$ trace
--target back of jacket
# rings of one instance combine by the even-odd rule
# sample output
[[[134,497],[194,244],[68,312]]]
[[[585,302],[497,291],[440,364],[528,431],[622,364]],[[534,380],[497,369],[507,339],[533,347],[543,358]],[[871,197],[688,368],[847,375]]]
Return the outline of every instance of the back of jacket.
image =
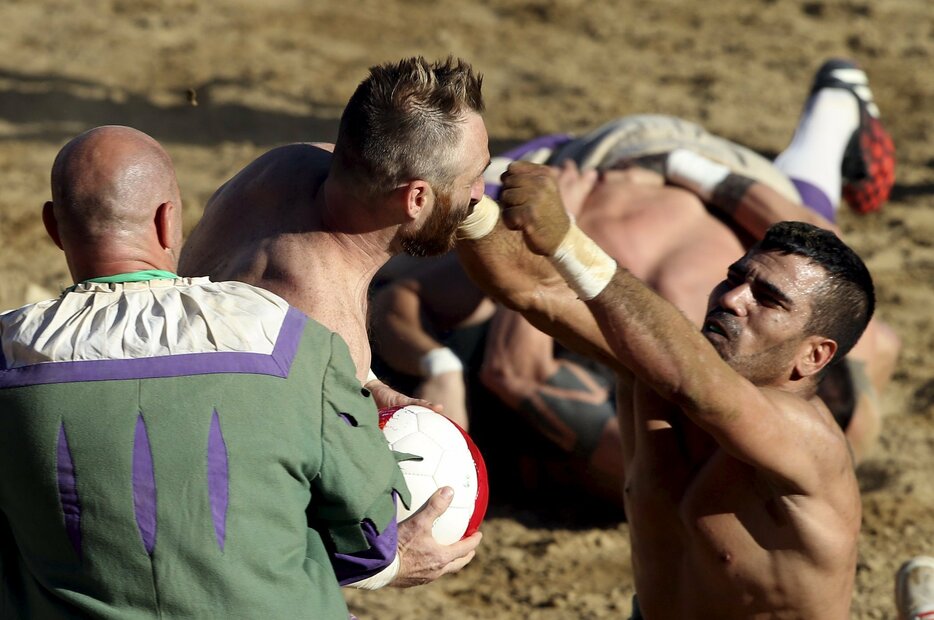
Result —
[[[85,284],[59,298],[0,316],[0,510],[0,618],[91,618],[347,618],[347,612],[329,555],[364,551],[369,544],[364,527],[395,528],[393,490],[404,492],[404,482],[378,428],[375,406],[358,382],[344,341],[268,292],[237,283],[213,283],[203,278],[119,284]]]

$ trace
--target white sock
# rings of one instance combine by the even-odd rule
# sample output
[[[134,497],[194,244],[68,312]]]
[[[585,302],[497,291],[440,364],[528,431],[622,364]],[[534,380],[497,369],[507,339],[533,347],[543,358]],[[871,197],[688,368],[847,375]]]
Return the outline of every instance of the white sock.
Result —
[[[809,102],[799,122],[791,142],[775,161],[775,165],[792,179],[799,179],[814,185],[826,194],[835,210],[839,205],[842,181],[841,166],[845,150],[852,133],[859,128],[859,106],[853,94],[841,88],[824,88],[816,93]]]

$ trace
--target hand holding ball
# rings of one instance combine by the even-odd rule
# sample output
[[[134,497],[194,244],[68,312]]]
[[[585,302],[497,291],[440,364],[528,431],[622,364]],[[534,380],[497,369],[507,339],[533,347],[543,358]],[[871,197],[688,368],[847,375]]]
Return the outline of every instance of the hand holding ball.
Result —
[[[392,450],[420,456],[421,460],[402,461],[399,465],[411,493],[411,509],[407,509],[399,502],[397,517],[400,523],[421,507],[438,488],[448,486],[454,489],[454,497],[450,506],[435,522],[431,532],[438,543],[448,545],[468,536],[477,531],[486,511],[488,502],[488,485],[485,465],[481,454],[467,433],[448,418],[425,407],[411,405],[380,410],[380,426]]]

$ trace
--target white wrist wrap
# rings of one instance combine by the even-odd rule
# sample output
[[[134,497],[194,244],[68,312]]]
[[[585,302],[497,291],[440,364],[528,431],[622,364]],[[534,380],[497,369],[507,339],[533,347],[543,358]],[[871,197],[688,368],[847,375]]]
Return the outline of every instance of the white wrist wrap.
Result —
[[[459,226],[457,232],[457,238],[462,239],[478,240],[489,234],[495,227],[500,217],[500,209],[496,202],[484,195],[479,202],[473,206],[473,210]]]
[[[354,588],[369,590],[375,590],[390,584],[397,575],[399,570],[400,564],[399,554],[396,554],[391,564],[376,574],[364,579],[347,585]]]
[[[555,268],[582,300],[587,301],[597,296],[611,281],[616,271],[617,263],[592,240],[583,233],[576,225],[572,225],[550,259]]]
[[[422,375],[426,377],[431,377],[448,372],[463,371],[463,365],[461,361],[453,351],[446,347],[440,347],[430,351],[421,358],[419,364]]]
[[[368,371],[366,379],[365,384],[370,382],[374,380],[378,380],[378,378],[375,374],[371,367]]]
[[[676,149],[669,154],[666,163],[666,178],[674,184],[679,185],[690,190],[706,201],[710,200],[715,189],[731,172],[728,167],[710,160],[689,150],[681,149]]]

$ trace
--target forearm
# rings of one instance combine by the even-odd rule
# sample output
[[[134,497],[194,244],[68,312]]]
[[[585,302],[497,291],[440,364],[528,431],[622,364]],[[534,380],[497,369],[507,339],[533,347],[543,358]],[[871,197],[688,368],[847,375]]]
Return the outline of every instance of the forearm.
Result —
[[[733,173],[727,167],[688,150],[678,149],[669,154],[665,167],[665,176],[667,181],[696,193],[709,206],[726,217],[755,240],[762,239],[770,226],[782,221],[802,221],[839,233],[831,222],[799,203],[790,201],[772,188],[749,177]]]
[[[461,263],[471,280],[494,300],[520,312],[541,304],[541,291],[567,287],[544,257],[533,255],[525,246],[520,235],[508,229],[499,221],[491,232],[481,238],[473,239],[459,239],[456,248]]]
[[[763,238],[768,228],[781,221],[802,221],[839,233],[838,229],[830,222],[810,209],[789,200],[773,189],[750,178],[731,173],[714,191],[708,204],[737,224],[742,229],[758,240]]]
[[[417,291],[402,283],[397,283],[380,292],[374,300],[376,315],[381,317],[380,321],[375,321],[371,331],[377,351],[381,359],[394,370],[415,376],[421,376],[420,360],[428,353],[443,346],[428,330],[423,320],[420,297]]]
[[[662,298],[627,270],[620,267],[588,237],[573,225],[565,233],[559,244],[548,251],[557,270],[580,297],[584,299],[617,362],[650,386],[663,398],[691,408],[717,395],[715,387],[732,372],[693,324],[673,305]],[[707,402],[703,407],[708,409],[715,403]]]
[[[715,398],[718,385],[732,372],[697,328],[674,306],[659,296],[625,269],[620,268],[605,289],[587,304],[607,341],[622,364],[665,399],[679,404],[690,410],[716,408],[710,401]]]

